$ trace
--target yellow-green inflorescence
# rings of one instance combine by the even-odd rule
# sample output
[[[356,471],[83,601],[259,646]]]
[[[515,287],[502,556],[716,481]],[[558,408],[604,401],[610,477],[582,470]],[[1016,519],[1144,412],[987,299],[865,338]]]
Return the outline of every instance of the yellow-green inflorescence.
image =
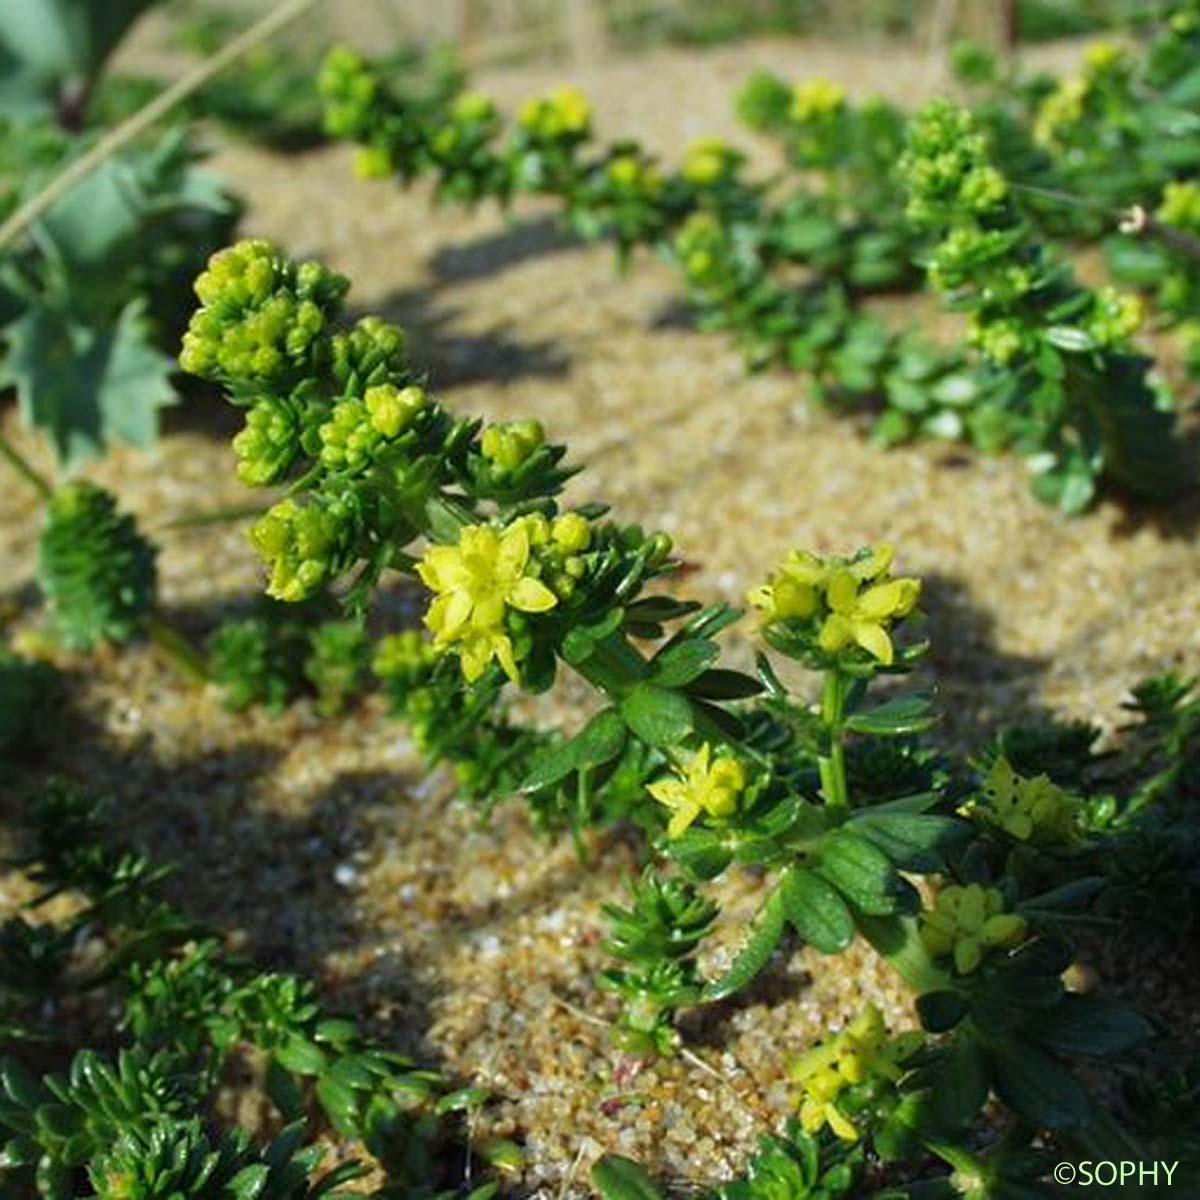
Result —
[[[800,1121],[806,1131],[815,1135],[826,1125],[844,1141],[856,1141],[861,1133],[841,1103],[848,1088],[870,1082],[895,1083],[903,1075],[905,1062],[923,1044],[923,1035],[917,1031],[889,1036],[880,1011],[871,1005],[845,1029],[806,1052],[790,1068],[791,1079],[801,1084]]]
[[[480,448],[483,455],[493,466],[507,472],[515,471],[545,443],[545,431],[541,423],[534,419],[523,419],[504,423],[497,423],[486,428],[481,435]]]
[[[392,384],[379,384],[366,389],[361,399],[353,397],[337,402],[328,420],[320,426],[320,462],[327,467],[357,469],[370,464],[386,442],[400,436],[426,404],[425,390],[415,385],[399,388]]]
[[[209,378],[272,382],[312,367],[311,354],[326,329],[330,309],[338,305],[349,285],[342,277],[313,262],[295,264],[284,258],[267,241],[243,241],[214,255],[194,286],[202,305],[192,317],[184,337],[180,364],[186,372]]]
[[[1083,840],[1084,806],[1083,800],[1060,787],[1044,774],[1029,779],[1018,775],[1007,760],[1001,755],[993,764],[984,783],[981,795],[963,808],[965,814],[1001,829],[1015,840],[1042,845],[1074,846]]]
[[[957,972],[964,975],[974,972],[990,950],[1013,948],[1024,940],[1027,932],[1027,923],[1021,915],[1008,911],[1003,897],[998,889],[974,883],[963,886],[949,885],[938,890],[933,909],[922,913],[919,922],[921,940],[930,954],[937,958],[950,957]]]
[[[748,601],[761,612],[764,625],[787,621],[807,624],[813,632],[816,646],[832,658],[857,648],[885,667],[894,663],[895,652],[890,632],[893,625],[914,611],[921,592],[920,580],[909,577],[892,577],[889,572],[894,553],[891,545],[879,544],[848,558],[823,558],[804,550],[791,551],[766,583],[748,592]]]
[[[267,593],[276,599],[294,603],[306,599],[333,576],[338,559],[343,529],[343,523],[333,511],[317,505],[302,505],[289,497],[273,506],[251,529],[250,539],[269,568]]]
[[[698,819],[704,816],[720,819],[734,815],[747,784],[745,768],[739,760],[729,753],[721,752],[714,757],[710,744],[704,743],[686,766],[676,768],[675,775],[649,784],[647,789],[654,798],[671,810],[667,833],[672,838],[680,836]]]
[[[731,176],[743,159],[742,154],[718,138],[702,138],[691,143],[686,150],[680,170],[682,177],[689,182],[701,187],[709,186]]]
[[[517,614],[540,614],[551,610],[572,593],[576,579],[585,572],[580,554],[590,545],[591,531],[586,520],[577,513],[565,513],[552,520],[540,514],[523,515],[503,527],[482,524],[463,527],[457,544],[430,546],[417,568],[420,578],[435,594],[424,619],[438,649],[457,648],[464,677],[470,682],[479,678],[494,658],[513,682],[519,681],[518,653],[513,643],[511,621]]]
[[[553,89],[544,96],[529,99],[522,106],[518,115],[518,123],[522,129],[540,140],[549,141],[575,141],[584,139],[590,131],[592,112],[591,104],[581,90],[571,85],[564,85]]]

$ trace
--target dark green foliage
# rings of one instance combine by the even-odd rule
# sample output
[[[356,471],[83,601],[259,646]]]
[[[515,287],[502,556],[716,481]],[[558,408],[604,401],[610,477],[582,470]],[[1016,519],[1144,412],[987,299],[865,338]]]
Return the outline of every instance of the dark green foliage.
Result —
[[[27,747],[36,741],[40,722],[45,713],[48,694],[56,673],[47,665],[22,658],[5,646],[0,646],[0,758]]]
[[[60,926],[9,923],[0,934],[0,1033],[16,1050],[0,1064],[0,1179],[6,1195],[61,1200],[82,1196],[85,1177],[106,1200],[193,1200],[318,1200],[361,1172],[353,1162],[322,1175],[313,1138],[327,1122],[340,1136],[362,1142],[380,1161],[392,1188],[405,1195],[431,1195],[439,1185],[437,1146],[450,1131],[442,1116],[479,1101],[478,1093],[448,1093],[439,1077],[363,1035],[351,1021],[324,1014],[312,985],[293,976],[263,973],[227,954],[216,940],[155,894],[162,872],[133,851],[108,844],[107,809],[68,785],[54,785],[30,807],[37,847],[27,864],[46,888],[41,901],[69,887],[83,893],[87,905]],[[44,1000],[52,994],[65,1003],[100,985],[109,988],[125,1014],[120,1029],[91,1030],[116,1051],[85,1049],[75,1053],[68,1071],[43,1075],[23,1063],[23,1043],[43,1047],[63,1036]],[[258,1146],[238,1127],[223,1130],[213,1102],[226,1065],[251,1048],[266,1064],[263,1087],[285,1127],[276,1139]],[[84,931],[103,956],[83,970],[73,961]]]
[[[71,649],[88,650],[102,640],[127,642],[143,627],[155,600],[157,578],[154,547],[140,534],[132,516],[118,512],[113,495],[94,485],[79,481],[60,488],[48,502],[45,526],[39,544],[38,582],[44,594],[56,635]]]

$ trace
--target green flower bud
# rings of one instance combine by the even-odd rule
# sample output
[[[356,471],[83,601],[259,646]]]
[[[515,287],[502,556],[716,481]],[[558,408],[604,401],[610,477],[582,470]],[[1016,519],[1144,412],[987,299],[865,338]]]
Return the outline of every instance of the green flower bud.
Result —
[[[369,316],[360,320],[350,332],[334,335],[331,345],[331,373],[336,382],[346,390],[356,392],[370,384],[390,382],[406,374],[406,337],[402,329],[389,324],[377,317]]]
[[[237,460],[237,476],[250,486],[265,486],[279,481],[299,454],[301,447],[301,422],[294,407],[285,398],[265,397],[255,403],[246,415],[245,426],[234,438],[232,444]]]
[[[556,517],[551,526],[551,537],[557,548],[566,555],[575,555],[587,549],[591,541],[591,530],[589,522],[580,513],[569,512]]]
[[[545,443],[544,429],[539,421],[527,419],[501,424],[493,425],[484,430],[481,440],[481,450],[484,457],[501,470],[512,472],[516,470]]]
[[[345,532],[342,520],[327,508],[311,505],[303,508],[290,498],[275,505],[250,530],[250,539],[270,571],[267,591],[270,596],[288,602],[297,602],[312,596],[333,574],[342,548],[341,544]]]
[[[215,254],[194,286],[203,306],[194,314],[184,336],[180,364],[188,372],[206,378],[245,383],[276,384],[289,374],[310,370],[324,343],[328,322],[339,307],[348,285],[344,278],[315,263],[296,264],[282,256],[266,241],[244,241]]]

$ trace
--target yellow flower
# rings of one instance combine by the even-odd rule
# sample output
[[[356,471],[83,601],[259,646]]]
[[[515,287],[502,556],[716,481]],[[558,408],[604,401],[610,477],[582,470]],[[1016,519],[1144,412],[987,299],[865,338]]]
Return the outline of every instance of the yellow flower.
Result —
[[[841,86],[825,78],[816,78],[793,85],[790,116],[793,121],[804,123],[817,119],[826,118],[835,114],[845,105],[845,92]]]
[[[846,1088],[873,1079],[895,1083],[903,1073],[902,1063],[923,1043],[922,1034],[915,1032],[889,1037],[880,1010],[870,1005],[851,1025],[833,1037],[809,1050],[791,1065],[790,1077],[803,1085],[800,1113],[801,1126],[814,1135],[826,1124],[844,1141],[858,1140],[858,1130],[838,1105],[839,1096]]]
[[[490,120],[496,113],[495,105],[489,97],[479,91],[467,91],[460,94],[455,101],[453,108],[453,115],[456,120],[464,122],[478,122]]]
[[[528,100],[521,108],[518,119],[521,125],[547,138],[559,137],[565,134],[575,136],[585,134],[590,124],[592,111],[590,103],[582,91],[572,85],[565,85],[554,89],[544,96]]]
[[[458,642],[463,673],[468,682],[477,679],[495,657],[511,680],[519,679],[512,643],[503,625],[508,608],[529,613],[545,612],[559,603],[553,591],[526,571],[530,555],[530,534],[525,522],[517,521],[500,533],[485,524],[465,527],[456,546],[432,546],[416,569],[424,583],[437,594],[423,619],[441,648]]]
[[[686,180],[701,186],[711,184],[724,176],[737,157],[736,152],[719,139],[711,138],[703,138],[692,143],[687,149],[680,172]]]
[[[1099,76],[1126,65],[1127,57],[1125,50],[1120,46],[1110,42],[1098,42],[1088,47],[1084,55],[1084,76],[1093,81]]]
[[[1062,132],[1081,121],[1088,92],[1088,85],[1084,79],[1076,77],[1064,80],[1041,102],[1036,115],[1033,128],[1034,140],[1042,146],[1052,147],[1056,145]]]
[[[1002,829],[1017,840],[1045,844],[1066,844],[1080,841],[1082,834],[1083,802],[1055,784],[1044,774],[1029,779],[1018,775],[1002,755],[996,759],[984,784],[983,801],[970,804],[964,810]]]
[[[1160,221],[1187,229],[1200,230],[1200,183],[1193,181],[1172,181],[1165,184],[1162,200],[1156,215]]]
[[[832,654],[856,643],[883,664],[890,665],[894,658],[893,644],[887,630],[887,623],[908,614],[914,608],[920,593],[920,581],[910,578],[899,578],[873,584],[860,591],[860,582],[850,570],[841,570],[834,574],[826,589],[826,601],[832,611],[823,623],[818,639],[821,648]]]
[[[743,766],[736,758],[722,753],[712,762],[710,745],[705,742],[693,758],[686,771],[673,779],[666,779],[650,784],[647,789],[654,798],[673,811],[667,832],[670,838],[678,837],[703,813],[716,817],[727,817],[736,811],[738,799],[747,784]]]
[[[912,578],[889,578],[887,574],[895,552],[890,545],[882,542],[852,557],[823,559],[807,551],[793,550],[766,584],[747,592],[748,602],[761,611],[764,625],[787,619],[806,620],[823,617],[817,637],[821,650],[834,655],[851,645],[858,645],[887,666],[895,660],[888,625],[912,612],[920,595],[920,582]]]
[[[970,974],[980,966],[986,950],[994,948],[1011,948],[1024,940],[1028,925],[1022,916],[1006,911],[1003,897],[998,890],[973,883],[965,886],[951,885],[939,890],[932,911],[923,912],[919,919],[920,938],[928,952],[937,957],[951,955],[958,974]]]

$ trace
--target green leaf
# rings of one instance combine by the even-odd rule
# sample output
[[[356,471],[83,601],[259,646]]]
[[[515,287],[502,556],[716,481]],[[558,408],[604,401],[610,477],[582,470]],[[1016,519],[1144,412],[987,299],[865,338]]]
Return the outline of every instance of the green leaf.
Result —
[[[968,1006],[959,992],[951,989],[941,989],[921,994],[916,1001],[916,1008],[923,1028],[932,1033],[944,1033],[955,1027],[967,1013]]]
[[[16,388],[21,414],[28,425],[46,432],[61,462],[68,465],[99,454],[117,441],[148,449],[158,438],[158,410],[177,401],[168,380],[175,365],[150,344],[139,301],[126,306],[114,327],[101,330],[80,326],[45,308],[32,308],[5,330],[10,349],[0,374],[0,385],[10,384]]]
[[[1091,1055],[1105,1055],[1124,1051],[1154,1036],[1155,1030],[1148,1020],[1132,1009],[1102,998],[1067,993],[1055,1007],[1039,1015],[1027,1028],[1028,1036],[1046,1048],[1065,1053]]]
[[[891,859],[868,840],[837,830],[821,839],[810,861],[810,866],[822,878],[833,885],[860,910],[871,915],[887,915],[897,910],[897,880]]]
[[[703,672],[688,685],[687,690],[690,695],[712,700],[729,700],[749,698],[761,694],[764,689],[763,684],[754,678],[738,671],[723,669],[710,669]]]
[[[522,793],[531,793],[558,783],[576,769],[577,764],[575,748],[571,741],[550,745],[536,754],[530,767],[518,790]]]
[[[300,1075],[315,1075],[322,1071],[326,1062],[326,1055],[315,1043],[298,1036],[291,1036],[284,1044],[275,1050],[275,1056],[281,1066],[287,1070]]]
[[[1096,349],[1098,345],[1094,337],[1081,328],[1059,325],[1047,328],[1044,332],[1044,338],[1050,345],[1069,353],[1082,353]]]
[[[685,696],[652,684],[640,684],[625,697],[620,706],[621,715],[630,731],[648,745],[658,747],[677,745],[691,733],[693,718],[692,708]]]
[[[935,723],[936,717],[928,712],[933,700],[927,693],[913,693],[895,698],[877,707],[865,712],[851,714],[844,722],[846,728],[858,733],[881,736],[895,736],[909,734],[925,730]]]
[[[615,708],[609,707],[594,715],[584,728],[569,744],[573,747],[578,768],[589,768],[609,762],[623,750],[627,734],[626,727],[621,715]]]
[[[247,1166],[236,1173],[227,1186],[235,1200],[256,1200],[262,1193],[270,1177],[271,1169],[267,1164],[258,1163]]]
[[[856,929],[853,917],[836,890],[816,873],[802,869],[792,869],[784,873],[779,889],[785,915],[803,939],[822,953],[833,954],[844,950],[853,940]]]
[[[666,646],[651,660],[649,678],[656,684],[665,688],[680,688],[690,683],[702,674],[707,666],[719,656],[719,648],[714,642],[704,639],[689,638]]]
[[[619,1155],[607,1154],[600,1158],[593,1167],[591,1177],[603,1200],[662,1200],[662,1194],[644,1168],[635,1161]]]
[[[724,976],[706,987],[702,995],[703,1001],[719,1001],[735,994],[749,984],[766,965],[783,935],[786,925],[781,886],[776,886],[760,908],[751,923],[749,936]]]
[[[1086,1118],[1088,1107],[1087,1095],[1075,1077],[1048,1054],[1021,1038],[1011,1036],[988,1047],[995,1089],[1000,1098],[1017,1114],[1035,1126],[1053,1129],[1070,1128],[1079,1124]]]
[[[857,918],[858,928],[880,955],[886,958],[892,968],[918,993],[946,989],[950,984],[950,978],[945,970],[933,962],[921,939],[917,920],[910,916],[872,917],[860,914]]]
[[[681,864],[694,876],[701,879],[711,879],[721,874],[730,864],[733,859],[733,853],[720,835],[714,831],[694,826],[670,843],[670,856]]]
[[[89,81],[139,15],[157,0],[107,0],[103,3],[80,3],[76,0],[5,0],[0,7],[0,45],[20,66],[22,74],[39,83],[43,89],[53,92],[69,80]]]
[[[886,813],[867,811],[847,822],[847,828],[873,842],[899,869],[926,873],[936,870],[942,865],[945,851],[957,841],[965,840],[972,833],[967,822],[953,818],[920,813]]]
[[[974,1037],[959,1036],[948,1043],[940,1052],[930,1074],[932,1078],[932,1115],[942,1128],[956,1130],[971,1125],[987,1100],[990,1087],[990,1074],[986,1059]]]
[[[329,1074],[319,1077],[316,1087],[316,1094],[331,1123],[340,1135],[353,1138],[359,1131],[358,1112],[358,1097],[356,1091]]]

